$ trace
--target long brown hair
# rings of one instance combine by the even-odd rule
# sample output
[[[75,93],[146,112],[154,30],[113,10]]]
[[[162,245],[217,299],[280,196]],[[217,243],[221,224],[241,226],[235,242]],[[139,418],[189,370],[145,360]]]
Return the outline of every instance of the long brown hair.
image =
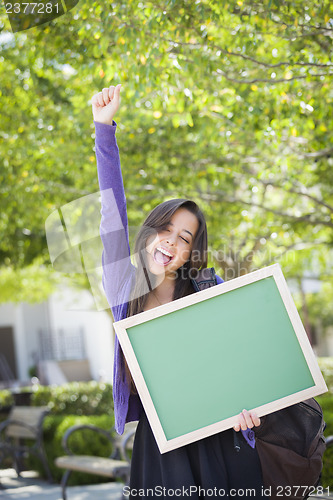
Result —
[[[183,199],[171,199],[160,204],[151,211],[144,222],[137,236],[135,246],[135,254],[137,261],[137,267],[135,280],[128,306],[127,313],[128,317],[143,311],[149,292],[153,289],[156,278],[149,270],[146,264],[146,247],[148,238],[164,228],[170,223],[172,217],[178,209],[185,208],[196,216],[198,220],[199,226],[194,239],[190,259],[182,266],[177,271],[174,294],[172,299],[177,299],[194,292],[190,279],[191,277],[195,277],[195,273],[200,269],[207,267],[207,228],[205,218],[202,212],[194,201]]]

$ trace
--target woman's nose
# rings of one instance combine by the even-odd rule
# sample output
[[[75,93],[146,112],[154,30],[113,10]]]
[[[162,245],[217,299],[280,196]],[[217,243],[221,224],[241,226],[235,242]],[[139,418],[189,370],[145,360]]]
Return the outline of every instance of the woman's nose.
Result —
[[[166,239],[166,242],[171,245],[174,245],[176,241],[176,236],[172,234],[169,234]]]

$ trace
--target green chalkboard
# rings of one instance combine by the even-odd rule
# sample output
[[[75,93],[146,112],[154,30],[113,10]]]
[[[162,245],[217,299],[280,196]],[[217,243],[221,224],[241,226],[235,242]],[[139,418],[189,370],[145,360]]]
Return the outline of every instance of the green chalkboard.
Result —
[[[167,442],[234,417],[244,409],[251,409],[264,407],[279,400],[283,400],[298,393],[304,394],[309,390],[316,390],[318,371],[309,368],[309,356],[313,353],[307,349],[306,340],[299,338],[300,332],[295,332],[295,319],[291,320],[273,271],[279,272],[275,267],[270,275],[252,282],[249,274],[244,284],[225,292],[226,284],[218,285],[212,289],[196,294],[196,302],[173,310],[168,309],[159,316],[144,320],[126,328],[126,339],[134,353],[137,365],[154,408]],[[173,303],[178,307],[181,300]]]

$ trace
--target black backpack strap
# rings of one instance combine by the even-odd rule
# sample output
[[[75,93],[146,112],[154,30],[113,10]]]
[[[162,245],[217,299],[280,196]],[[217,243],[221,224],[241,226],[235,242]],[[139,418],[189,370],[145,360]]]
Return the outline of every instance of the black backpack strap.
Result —
[[[216,277],[215,270],[214,268],[205,268],[198,271],[196,277],[191,279],[192,284],[195,291],[198,292],[205,289],[209,288],[212,286],[217,285],[217,281]]]

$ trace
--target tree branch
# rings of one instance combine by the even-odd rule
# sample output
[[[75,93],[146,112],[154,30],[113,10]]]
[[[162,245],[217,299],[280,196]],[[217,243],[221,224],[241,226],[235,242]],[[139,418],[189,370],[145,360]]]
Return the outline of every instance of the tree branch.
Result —
[[[264,205],[259,203],[245,201],[244,199],[239,199],[235,197],[228,197],[225,192],[219,192],[219,191],[213,194],[209,193],[202,193],[201,196],[204,200],[211,201],[218,201],[218,196],[223,196],[224,201],[231,203],[238,203],[259,208],[267,212],[272,213],[281,217],[292,220],[297,223],[304,222],[313,226],[321,225],[333,228],[333,222],[329,221],[311,219],[313,213],[298,216],[281,211]]]
[[[250,61],[257,65],[272,69],[284,66],[289,67],[296,67],[294,66],[308,67],[333,68],[333,64],[317,63],[311,63],[297,62],[292,64],[288,61],[283,61],[275,64],[271,64],[263,61],[258,60],[250,56],[240,53],[230,52],[218,45],[214,44],[203,44],[202,37],[202,33],[196,29],[194,31],[201,41],[197,42],[186,42],[178,40],[175,40],[161,36],[154,35],[154,34],[148,31],[144,34],[156,40],[157,38],[170,44],[174,47],[178,46],[193,49],[201,50],[207,47],[213,50],[218,50],[228,56],[232,56],[240,58],[244,60]],[[122,23],[122,24],[137,31],[141,32],[142,27],[127,23]],[[288,79],[276,80],[274,81],[288,81],[293,79],[297,79],[297,77]],[[257,81],[263,81],[270,82],[270,80],[254,80]],[[246,81],[242,83],[254,83]],[[115,15],[114,18],[120,21]],[[311,75],[314,76],[324,76],[322,75]],[[192,62],[191,60],[187,60],[188,62]],[[178,26],[181,27],[181,26],[178,22]],[[305,76],[301,78],[307,77]]]
[[[263,179],[258,178],[257,174],[258,173],[243,165],[243,171],[245,171],[248,175],[255,176],[257,181],[263,185],[267,187],[267,186],[271,185],[278,189],[300,196],[305,197],[312,200],[316,204],[320,205],[326,208],[331,212],[333,212],[333,206],[330,205],[321,200],[314,196],[306,192],[300,191],[294,188],[287,188],[287,189],[282,186],[283,180],[281,184],[279,184],[271,180],[267,181]]]
[[[307,153],[302,153],[300,156],[303,158],[313,158],[315,159],[327,156],[333,155],[333,146],[332,148],[328,148],[320,150],[315,152]],[[295,149],[294,152],[296,152]]]
[[[225,72],[220,69],[216,69],[216,73],[222,74],[228,81],[231,81],[235,83],[246,84],[251,84],[259,82],[274,84],[279,83],[285,82],[289,82],[293,80],[300,80],[308,78],[309,76],[314,78],[318,78],[324,76],[333,76],[333,72],[331,73],[317,74],[308,73],[307,75],[301,75],[289,78],[275,79],[267,79],[255,78],[251,80],[240,80],[236,78],[229,77]]]

